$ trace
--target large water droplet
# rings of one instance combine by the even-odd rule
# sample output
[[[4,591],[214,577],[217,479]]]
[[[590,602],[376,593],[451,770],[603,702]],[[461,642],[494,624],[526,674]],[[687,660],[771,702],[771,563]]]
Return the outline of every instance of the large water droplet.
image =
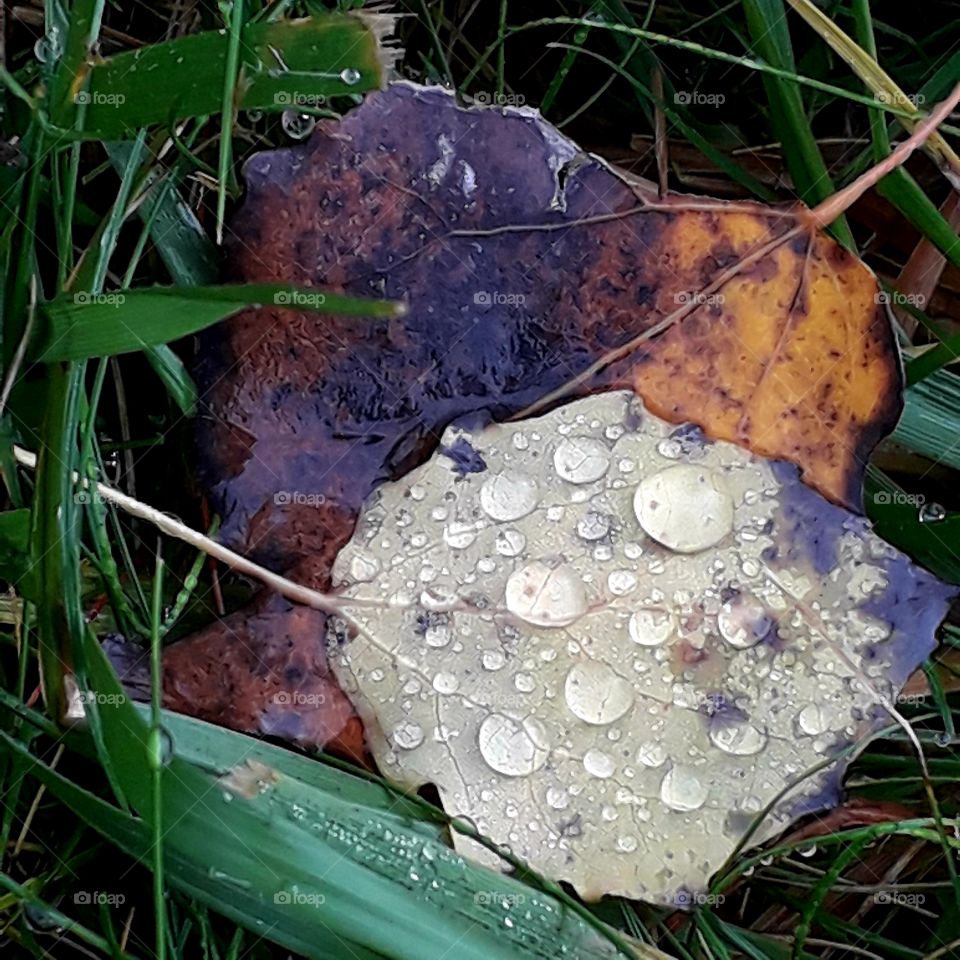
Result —
[[[503,652],[496,650],[487,650],[482,653],[481,660],[483,668],[489,671],[496,671],[502,669],[506,662],[506,658]]]
[[[344,68],[339,75],[342,82],[348,85],[356,85],[361,79],[361,72],[355,68]]]
[[[577,484],[589,483],[600,479],[609,468],[609,457],[606,447],[599,441],[589,437],[569,437],[560,442],[554,452],[554,466],[559,476],[569,482]]]
[[[460,521],[452,521],[444,527],[443,535],[443,539],[446,545],[452,549],[464,549],[470,546],[476,538],[476,527],[472,524]]]
[[[420,725],[411,721],[404,721],[397,725],[393,731],[392,738],[395,745],[406,750],[414,749],[422,743],[424,738],[424,734]]]
[[[608,664],[592,660],[576,663],[569,671],[565,681],[564,694],[567,705],[574,715],[588,724],[597,725],[609,724],[625,715],[633,705],[634,691],[630,683],[618,675]]]
[[[570,566],[563,564],[553,567],[539,561],[535,561],[511,573],[507,581],[505,595],[507,609],[518,618],[534,625],[546,627],[561,627],[571,624],[586,612],[588,608],[585,586],[578,573]]]
[[[595,748],[591,748],[585,753],[582,761],[585,770],[591,775],[598,778],[606,779],[612,776],[616,769],[615,760],[608,754]]]
[[[547,804],[553,809],[561,810],[566,808],[569,804],[570,796],[569,792],[564,788],[556,785],[551,785],[546,790],[545,797]]]
[[[740,756],[748,756],[760,752],[766,744],[766,734],[748,721],[734,721],[730,722],[715,722],[710,731],[710,740],[719,749],[730,754]]]
[[[662,802],[672,809],[680,811],[690,811],[695,810],[702,806],[708,797],[708,790],[691,768],[682,766],[674,766],[667,773],[661,782],[660,793]]]
[[[665,749],[661,744],[654,742],[649,742],[640,746],[637,751],[636,756],[637,761],[648,767],[654,768],[662,765],[667,760],[667,754]]]
[[[817,736],[828,730],[829,722],[827,711],[819,704],[811,703],[804,706],[797,715],[797,724],[802,733],[812,736]]]
[[[510,528],[510,529],[501,530],[498,534],[495,543],[495,549],[501,555],[507,557],[516,557],[522,552],[526,544],[526,536],[518,530]]]
[[[351,579],[357,582],[371,582],[380,570],[380,563],[377,558],[358,554],[350,562],[349,570]]]
[[[610,532],[611,524],[611,518],[607,515],[594,511],[589,511],[578,520],[577,527],[577,534],[585,540],[594,541],[603,539]]]
[[[483,484],[480,491],[480,504],[485,513],[496,521],[514,521],[526,516],[536,507],[538,496],[536,479],[515,471],[505,471],[488,477]]]
[[[478,734],[478,745],[482,757],[493,770],[508,776],[526,776],[534,772],[544,765],[549,753],[546,731],[542,724],[533,717],[518,721],[503,714],[491,713],[482,721]]]
[[[734,516],[733,500],[721,476],[706,468],[689,464],[678,464],[645,478],[637,488],[634,499],[634,510],[643,530],[656,541],[677,552],[690,553],[706,549],[716,544],[732,531]]]
[[[450,672],[441,671],[436,674],[433,679],[433,688],[439,693],[446,695],[456,692],[459,686],[459,681],[456,675]]]
[[[302,140],[308,137],[312,132],[316,124],[316,117],[296,110],[289,109],[282,112],[281,119],[281,125],[283,130],[291,139]]]
[[[628,628],[629,636],[635,643],[646,646],[656,646],[666,641],[674,632],[676,625],[675,618],[671,612],[660,608],[643,608],[634,612],[629,619]]]
[[[742,594],[722,604],[718,614],[717,625],[721,636],[732,646],[739,649],[744,649],[754,646],[769,633],[772,623],[763,604],[749,594]]]

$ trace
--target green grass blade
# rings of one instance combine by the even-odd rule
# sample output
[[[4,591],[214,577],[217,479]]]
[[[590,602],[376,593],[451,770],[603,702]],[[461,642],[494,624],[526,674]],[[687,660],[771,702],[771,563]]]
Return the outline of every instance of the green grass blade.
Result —
[[[239,42],[240,78],[237,88],[237,109],[279,110],[316,98],[361,93],[384,85],[395,52],[380,45],[384,33],[392,27],[392,17],[356,12],[324,14],[304,19],[244,25]],[[89,87],[79,100],[86,109],[82,137],[109,140],[132,137],[144,126],[219,113],[223,105],[223,81],[230,57],[230,37],[220,31],[208,31],[114,55],[96,64],[90,71]]]
[[[779,77],[766,75],[763,79],[769,103],[769,121],[782,146],[783,154],[798,194],[807,205],[813,207],[834,193],[834,187],[807,117],[800,91],[796,84]],[[784,0],[742,0],[755,52],[766,62],[788,72],[796,72]],[[831,231],[848,249],[856,248],[846,218],[840,218],[832,224]]]
[[[34,358],[42,363],[121,354],[168,342],[203,329],[251,305],[266,304],[345,316],[390,317],[402,314],[402,305],[389,301],[373,301],[276,284],[248,284],[244,285],[209,287],[156,287],[118,291],[107,294],[79,293],[62,296],[43,305],[39,312],[46,324],[39,332],[34,344]]]

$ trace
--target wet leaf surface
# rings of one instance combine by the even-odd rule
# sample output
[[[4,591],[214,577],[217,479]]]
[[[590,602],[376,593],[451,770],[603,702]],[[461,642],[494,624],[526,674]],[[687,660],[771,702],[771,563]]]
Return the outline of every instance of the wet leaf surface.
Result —
[[[400,477],[432,454],[447,423],[466,415],[503,420],[542,404],[615,387],[636,388],[650,409],[673,422],[697,422],[707,433],[801,465],[806,480],[840,503],[858,505],[863,457],[895,420],[900,407],[900,364],[872,274],[830,240],[808,232],[801,212],[679,196],[660,201],[578,148],[529,110],[463,109],[444,91],[399,84],[369,98],[340,122],[320,128],[307,145],[254,156],[246,169],[248,199],[234,222],[229,253],[233,280],[316,285],[346,294],[403,299],[409,315],[388,321],[326,318],[266,305],[203,334],[197,375],[205,399],[198,430],[203,472],[223,521],[224,540],[305,584],[326,589],[334,557],[351,535],[361,504],[379,483]],[[343,719],[345,702],[327,683],[320,645],[324,617],[277,607],[268,616],[240,614],[169,650],[165,684],[174,707],[233,726],[317,744]],[[319,687],[331,694],[322,706],[313,698]],[[464,477],[477,465],[464,458]]]
[[[771,803],[753,841],[774,837],[798,816],[835,805],[850,750],[875,728],[889,724],[900,686],[935,646],[934,633],[955,590],[921,570],[870,531],[868,521],[829,503],[800,482],[794,466],[768,460],[649,415],[632,393],[610,392],[561,406],[547,416],[470,431],[450,427],[435,458],[371,496],[352,540],[335,561],[334,582],[345,587],[347,623],[332,631],[330,663],[361,714],[376,761],[385,775],[411,788],[434,782],[447,811],[474,819],[481,831],[548,876],[569,881],[588,900],[610,893],[675,905],[691,904]],[[463,477],[446,451],[459,444],[476,450],[487,469]]]

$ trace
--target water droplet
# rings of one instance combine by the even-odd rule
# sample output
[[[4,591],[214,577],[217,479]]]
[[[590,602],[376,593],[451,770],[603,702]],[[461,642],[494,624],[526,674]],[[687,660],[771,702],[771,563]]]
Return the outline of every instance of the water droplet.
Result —
[[[404,721],[396,726],[393,731],[392,738],[395,745],[400,748],[408,750],[414,749],[422,743],[424,738],[424,734],[420,725],[411,721]]]
[[[432,680],[433,688],[439,693],[445,695],[455,693],[459,686],[459,681],[455,674],[443,671],[437,673]]]
[[[380,563],[378,559],[374,557],[370,557],[358,554],[351,560],[349,568],[351,579],[356,582],[371,582],[380,570]]]
[[[316,124],[316,118],[312,115],[293,110],[284,110],[281,116],[281,126],[289,138],[296,140],[303,140],[311,134]]]
[[[591,725],[606,725],[612,723],[626,714],[634,703],[634,691],[632,685],[618,675],[608,664],[593,660],[588,660],[576,664],[568,671],[564,687],[564,695],[567,706],[576,717]]]
[[[638,844],[636,837],[629,835],[624,835],[617,838],[616,843],[616,848],[619,852],[626,853],[631,853],[637,850]]]
[[[481,724],[478,735],[478,745],[482,757],[493,770],[508,776],[525,776],[534,772],[544,765],[549,753],[546,731],[542,724],[531,716],[521,721],[498,713],[490,713]]]
[[[516,557],[522,552],[526,544],[526,538],[523,533],[515,529],[511,528],[498,532],[495,543],[495,548],[498,554],[507,557]]]
[[[666,641],[674,632],[676,625],[675,617],[671,612],[660,608],[643,608],[634,612],[631,616],[628,623],[628,632],[630,637],[635,643],[646,646],[656,646]]]
[[[628,594],[636,588],[638,582],[637,577],[631,570],[616,570],[607,575],[607,587],[614,596],[623,596]]]
[[[661,744],[654,742],[649,742],[640,746],[636,753],[636,758],[638,762],[648,767],[654,768],[662,765],[667,760],[667,754],[665,749]]]
[[[496,671],[502,669],[506,662],[506,657],[500,650],[487,650],[482,653],[481,661],[484,668],[489,671]]]
[[[564,788],[554,785],[552,785],[547,788],[545,795],[546,802],[552,809],[563,810],[568,806],[570,798],[568,791]]]
[[[342,82],[348,85],[355,85],[360,82],[362,74],[355,68],[344,68],[339,75]]]
[[[746,721],[734,721],[732,722],[716,722],[711,728],[709,736],[712,743],[719,749],[730,754],[740,756],[748,756],[758,753],[765,746],[767,738],[765,733],[752,724]]]
[[[610,517],[595,511],[590,511],[579,519],[577,525],[577,532],[580,537],[589,541],[601,540],[609,533],[611,525]]]
[[[829,722],[827,712],[820,704],[810,703],[803,707],[797,715],[797,724],[802,733],[812,736],[817,736],[825,732],[828,728]]]
[[[920,507],[918,518],[920,523],[935,523],[944,520],[947,514],[943,506],[938,503],[932,502],[925,503]]]
[[[445,544],[452,549],[464,549],[470,546],[476,538],[476,529],[474,525],[460,521],[453,521],[445,526],[443,533],[443,539]]]
[[[568,437],[559,443],[554,452],[554,467],[561,478],[575,484],[589,483],[600,479],[609,469],[609,455],[604,445],[593,437]]]
[[[663,803],[672,809],[680,811],[691,811],[700,808],[706,800],[708,795],[708,790],[691,768],[682,766],[673,766],[662,779],[660,790],[660,796]]]
[[[734,516],[733,501],[722,478],[716,473],[706,468],[687,464],[678,464],[645,478],[638,486],[634,499],[634,510],[642,528],[651,538],[673,550],[683,553],[697,552],[715,545],[732,531]]]
[[[518,673],[514,679],[514,684],[517,690],[524,693],[530,693],[535,689],[536,685],[535,679],[531,674],[525,673]]]
[[[584,754],[583,761],[583,765],[586,772],[595,777],[603,779],[607,779],[613,775],[616,769],[615,761],[610,755],[597,749],[591,748]]]
[[[485,513],[496,521],[514,521],[526,516],[536,507],[538,496],[537,483],[533,478],[515,471],[505,471],[488,477],[482,486],[480,492],[480,504]]]
[[[427,645],[434,648],[442,648],[448,645],[452,637],[452,633],[448,624],[442,623],[428,626],[424,634],[424,639]]]
[[[748,594],[741,594],[726,602],[721,606],[717,619],[717,626],[722,637],[732,646],[738,649],[750,648],[760,642],[770,631],[772,622],[764,606],[760,601]]]
[[[588,608],[585,586],[578,573],[570,566],[563,564],[552,568],[539,561],[534,561],[511,574],[507,581],[505,593],[506,606],[510,613],[531,624],[546,627],[561,627],[571,624],[586,612]]]

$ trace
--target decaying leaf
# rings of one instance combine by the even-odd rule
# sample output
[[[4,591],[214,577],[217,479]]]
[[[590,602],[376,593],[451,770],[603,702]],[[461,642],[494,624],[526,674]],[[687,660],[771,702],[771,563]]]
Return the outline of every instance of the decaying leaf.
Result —
[[[659,198],[571,143],[530,109],[461,108],[447,91],[401,83],[369,97],[343,120],[321,127],[304,146],[256,155],[247,166],[248,199],[232,226],[231,263],[236,280],[287,281],[350,293],[403,299],[410,305],[406,318],[384,321],[320,318],[277,305],[251,310],[203,336],[198,374],[207,404],[198,428],[203,466],[229,544],[308,585],[326,588],[333,557],[350,536],[360,505],[378,482],[399,477],[429,456],[448,422],[481,409],[501,421],[543,403],[616,387],[634,388],[657,414],[800,465],[808,482],[838,502],[857,507],[865,455],[894,422],[900,409],[900,368],[891,332],[870,271],[826,237],[811,233],[799,211],[686,197]],[[343,709],[290,702],[319,672],[315,631],[278,614],[210,628],[169,655],[166,682],[178,708],[242,728],[316,743]]]
[[[752,839],[768,840],[797,816],[835,804],[850,749],[876,727],[890,722],[898,690],[935,644],[934,634],[953,592],[873,534],[865,520],[825,500],[802,483],[794,465],[764,460],[729,442],[711,442],[694,426],[675,427],[649,413],[632,393],[614,391],[567,404],[540,418],[473,429],[451,426],[432,460],[373,493],[334,569],[350,618],[331,634],[331,664],[361,714],[375,758],[386,776],[411,788],[434,782],[448,812],[472,817],[482,831],[551,878],[567,880],[588,900],[609,894],[687,905],[736,847],[755,818],[794,781],[801,781],[773,806]],[[837,761],[803,779],[803,775],[831,756]]]

